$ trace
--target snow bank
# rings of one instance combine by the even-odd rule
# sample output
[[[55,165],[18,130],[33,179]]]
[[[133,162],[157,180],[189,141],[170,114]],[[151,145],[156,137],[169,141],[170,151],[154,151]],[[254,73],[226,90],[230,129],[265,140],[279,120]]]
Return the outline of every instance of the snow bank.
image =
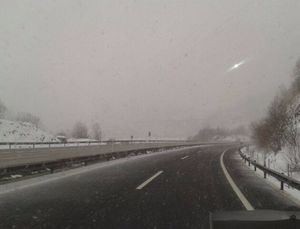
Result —
[[[49,142],[58,141],[58,139],[52,135],[34,126],[33,124],[25,122],[10,121],[8,120],[0,119],[0,142]]]

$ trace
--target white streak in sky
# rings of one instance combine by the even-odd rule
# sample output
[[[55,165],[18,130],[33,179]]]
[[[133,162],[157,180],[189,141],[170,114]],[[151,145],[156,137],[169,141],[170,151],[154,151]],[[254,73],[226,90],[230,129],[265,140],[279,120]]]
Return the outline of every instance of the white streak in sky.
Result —
[[[246,59],[243,60],[235,64],[228,69],[227,72],[231,72],[233,70],[238,68],[246,62]]]

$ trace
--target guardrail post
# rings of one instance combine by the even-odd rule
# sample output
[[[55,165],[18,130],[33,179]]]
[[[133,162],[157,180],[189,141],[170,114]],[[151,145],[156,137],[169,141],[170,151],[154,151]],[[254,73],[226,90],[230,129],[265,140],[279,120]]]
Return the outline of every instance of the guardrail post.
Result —
[[[264,170],[264,177],[266,180],[266,172]]]
[[[297,223],[296,225],[296,218],[297,220],[296,215],[292,214],[294,215],[291,215],[289,220],[291,225],[290,224],[291,228],[296,228]]]
[[[254,171],[256,171],[256,164],[254,164]],[[256,162],[256,161],[257,160],[253,161]]]
[[[11,149],[11,143],[9,143],[9,149]]]
[[[284,183],[285,182],[281,181],[281,188],[279,189],[284,190]],[[284,175],[284,173],[280,173],[283,175]]]

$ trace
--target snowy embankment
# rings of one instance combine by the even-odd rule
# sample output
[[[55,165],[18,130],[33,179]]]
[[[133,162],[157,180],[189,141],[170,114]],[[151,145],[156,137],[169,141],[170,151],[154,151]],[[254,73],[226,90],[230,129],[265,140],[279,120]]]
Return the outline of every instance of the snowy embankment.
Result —
[[[2,119],[0,119],[0,143],[4,143],[25,142],[59,142],[59,141],[56,137],[49,133],[38,128],[32,124],[31,123],[23,122],[13,121]],[[31,148],[34,146],[30,145],[12,145],[11,148]],[[8,149],[10,145],[0,145],[0,149]],[[38,145],[35,147],[47,147],[47,145]]]
[[[40,142],[48,143],[50,142],[57,143],[61,141],[58,138],[49,133],[38,128],[31,123],[14,121],[7,120],[3,119],[0,119],[0,143],[12,143],[19,142],[30,143],[36,142],[42,143]],[[76,139],[72,138],[67,140],[74,143],[60,144],[54,144],[50,147],[78,146],[87,146],[85,145],[95,144],[93,139]],[[20,148],[33,148],[33,144],[11,145],[12,146],[6,145],[0,145],[0,149],[7,149],[11,146],[11,149]],[[37,148],[48,148],[49,146],[48,144],[35,144],[34,147]],[[99,144],[105,144],[103,143],[96,143]],[[88,143],[81,143],[86,142]]]
[[[58,140],[57,138],[50,134],[34,126],[33,124],[25,122],[10,121],[8,120],[0,119],[0,142],[57,142]]]
[[[289,166],[290,162],[287,149],[284,149],[275,154],[276,153],[272,152],[266,153],[261,150],[257,149],[255,146],[251,146],[250,145],[249,150],[245,147],[241,149],[242,153],[243,153],[260,164],[264,165],[265,162],[266,167],[289,176],[296,180],[300,181],[300,171],[290,171]],[[287,184],[285,184],[285,188],[284,186],[285,191],[298,201],[299,201],[300,204],[300,191],[296,189],[293,188]],[[269,175],[267,175],[267,182],[279,188],[279,186],[280,182],[275,178]],[[259,169],[257,169],[257,175],[261,177],[264,177],[264,172]],[[253,165],[252,165],[248,168],[254,169]]]

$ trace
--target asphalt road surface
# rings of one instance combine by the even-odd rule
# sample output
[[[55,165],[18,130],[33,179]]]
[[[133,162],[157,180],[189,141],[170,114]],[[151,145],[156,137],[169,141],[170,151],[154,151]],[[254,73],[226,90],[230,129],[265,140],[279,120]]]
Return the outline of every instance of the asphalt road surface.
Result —
[[[0,228],[149,228],[209,228],[208,221],[208,212],[232,210],[244,210],[244,206],[233,190],[225,176],[220,164],[220,156],[228,146],[214,146],[206,147],[202,146],[129,158],[110,163],[106,166],[99,166],[98,168],[18,190],[0,194]],[[263,189],[266,196],[261,202],[260,195],[256,195],[252,192],[265,185],[262,180],[257,186],[257,177],[253,176],[247,177],[251,171],[245,170],[241,162],[234,158],[235,150],[230,150],[225,153],[224,161],[229,172],[241,190],[255,208],[263,208],[280,209],[295,205],[271,188]]]

